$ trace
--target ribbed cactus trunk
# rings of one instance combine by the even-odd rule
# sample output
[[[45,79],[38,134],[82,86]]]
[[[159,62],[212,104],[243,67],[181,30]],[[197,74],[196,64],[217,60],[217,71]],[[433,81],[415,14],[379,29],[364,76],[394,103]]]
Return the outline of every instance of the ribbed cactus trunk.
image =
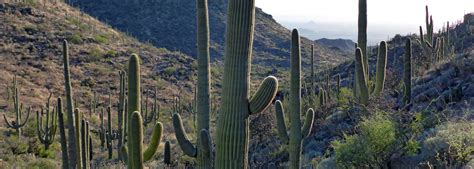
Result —
[[[218,169],[240,169],[248,167],[248,156],[249,122],[248,118],[249,112],[248,91],[249,87],[250,67],[250,62],[252,53],[255,10],[255,0],[229,0],[227,21],[225,58],[223,87],[221,113],[220,111],[217,127],[217,137],[216,167]]]
[[[358,3],[359,8],[358,19],[358,44],[360,49],[361,49],[364,68],[365,74],[366,72],[365,77],[368,78],[369,67],[368,66],[367,44],[367,0],[359,0],[359,5]]]
[[[123,160],[123,158],[120,149],[123,145],[125,141],[124,123],[125,105],[125,73],[122,71],[119,72],[120,82],[120,90],[119,97],[118,114],[117,112],[118,120],[118,132],[119,137],[118,142],[118,146],[117,152],[118,150],[119,159]]]
[[[70,163],[70,168],[77,168],[79,169],[82,164],[80,163],[78,159],[80,159],[80,146],[77,142],[76,140],[78,139],[76,133],[80,133],[76,130],[74,122],[77,120],[75,120],[72,91],[71,90],[70,74],[69,67],[69,61],[68,44],[66,40],[64,40],[63,43],[63,59],[65,83],[66,97],[66,104],[68,132],[68,139],[69,139],[68,143]]]
[[[368,101],[368,97],[369,97],[368,93],[368,89],[366,81],[363,79],[366,79],[364,69],[362,52],[360,48],[357,48],[356,50],[355,57],[356,55],[355,62],[355,69],[357,77],[357,84],[359,96],[359,103],[364,104],[362,105],[367,105]]]
[[[210,38],[209,31],[208,8],[208,4],[207,0],[197,0],[197,38],[198,58],[197,60],[198,64],[197,79],[198,87],[196,93],[197,97],[196,101],[197,105],[197,131],[205,130],[209,131],[209,127],[210,99],[210,55],[209,48]],[[197,150],[197,168],[207,169],[212,167],[212,161],[211,157],[204,153],[203,148],[209,149],[209,147],[202,147],[202,144],[196,144]],[[197,136],[197,140],[201,140],[200,132],[196,132]]]
[[[62,155],[62,168],[64,169],[68,169],[69,167],[69,161],[68,154],[67,141],[65,129],[63,113],[62,102],[61,98],[58,98],[57,104],[58,118],[58,122],[60,134],[61,151]]]
[[[311,79],[310,77],[311,81],[311,85],[310,90],[312,92],[314,92],[315,89],[314,86],[316,80],[315,78],[314,65],[315,67],[314,62],[315,62],[314,59],[314,45],[311,45]]]
[[[111,112],[111,108],[109,104],[109,107],[107,107],[107,138],[108,157],[110,159],[112,159],[113,151],[112,144],[113,140],[112,131],[112,123]]]
[[[376,81],[374,94],[377,96],[383,91],[385,79],[386,70],[387,58],[387,45],[385,41],[382,41],[380,44],[378,52],[378,55],[376,69]]]
[[[128,122],[128,138],[138,138],[139,141],[141,136],[143,135],[139,135],[137,130],[140,130],[142,127],[142,121],[141,116],[132,118],[132,114],[136,111],[140,111],[140,94],[141,96],[140,89],[140,61],[137,55],[132,55],[129,60],[128,81],[128,110],[127,114]],[[128,168],[130,169],[143,168],[143,158],[135,157],[140,154],[141,154],[142,150],[142,142],[138,141],[138,143],[136,139],[128,139],[128,150],[130,153],[128,161]]]
[[[228,12],[227,21],[225,59],[224,76],[222,94],[222,103],[217,126],[217,138],[216,143],[217,147],[215,168],[220,169],[239,169],[248,168],[248,154],[249,124],[248,115],[250,114],[249,109],[248,95],[250,71],[251,66],[250,63],[252,51],[255,13],[255,0],[229,0],[228,5]]]
[[[266,109],[274,98],[278,87],[278,83],[276,78],[271,76],[264,79],[259,88],[253,97],[249,99],[248,94],[250,83],[250,73],[251,63],[250,63],[252,52],[255,17],[255,0],[230,0],[228,4],[228,11],[226,33],[226,39],[224,73],[221,108],[217,124],[216,157],[215,168],[220,169],[243,169],[248,168],[248,163],[249,115],[261,112]]]
[[[404,90],[403,103],[406,104],[410,103],[411,99],[411,79],[412,75],[411,74],[412,66],[411,59],[412,55],[411,42],[409,38],[408,40],[407,38],[405,47],[404,64],[404,71],[403,76]]]
[[[290,129],[289,145],[290,167],[292,169],[300,169],[300,158],[302,142],[302,136],[300,116],[301,108],[301,63],[300,38],[296,29],[295,28],[292,32],[291,60],[290,61],[291,68],[290,71],[290,83],[289,102],[290,120],[291,124]]]

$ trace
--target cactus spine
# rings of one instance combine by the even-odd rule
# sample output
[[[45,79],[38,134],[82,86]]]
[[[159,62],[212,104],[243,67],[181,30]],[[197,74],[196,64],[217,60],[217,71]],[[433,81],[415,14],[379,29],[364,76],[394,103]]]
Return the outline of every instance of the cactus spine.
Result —
[[[407,38],[405,47],[404,64],[404,75],[403,73],[404,90],[403,103],[407,104],[410,103],[411,99],[411,79],[412,75],[411,74],[412,66],[411,59],[412,55],[411,42],[409,38],[408,40]]]
[[[79,140],[80,132],[75,127],[79,127],[79,123],[76,119],[80,118],[78,114],[75,115],[72,96],[70,77],[69,64],[68,42],[65,39],[63,42],[63,55],[65,84],[66,96],[66,104],[68,131],[68,139],[69,139],[68,143],[70,163],[70,168],[82,168],[82,165],[80,161],[81,157]]]
[[[40,142],[43,144],[46,150],[49,149],[49,144],[50,146],[53,142],[56,134],[57,126],[56,119],[57,115],[55,110],[50,110],[50,102],[52,94],[49,95],[45,109],[41,109],[41,114],[38,110],[37,113],[37,131]],[[46,113],[46,120],[45,118],[46,123],[47,124],[43,125],[43,120],[42,116]]]
[[[289,103],[290,111],[290,124],[291,122],[289,137],[286,129],[286,125],[284,119],[284,111],[282,105],[280,101],[276,101],[276,113],[279,135],[283,142],[289,144],[290,166],[291,169],[298,169],[301,167],[300,160],[302,140],[308,136],[311,131],[311,128],[313,123],[314,113],[313,109],[309,109],[306,115],[306,119],[303,125],[301,125],[300,117],[301,109],[301,69],[300,38],[296,29],[292,31],[291,64],[290,77],[290,90],[289,97],[290,105]]]
[[[381,41],[380,44],[378,52],[378,55],[376,69],[376,81],[374,94],[377,96],[383,91],[385,79],[386,72],[387,58],[387,45],[385,41]]]
[[[251,56],[252,52],[255,17],[255,0],[230,0],[228,3],[228,11],[226,31],[226,39],[224,71],[224,75],[222,91],[221,109],[217,123],[216,140],[216,158],[215,167],[221,169],[221,168],[232,169],[244,169],[248,167],[248,163],[249,115],[261,112],[267,108],[275,97],[278,86],[278,82],[276,78],[272,76],[265,78],[260,87],[252,98],[248,97],[250,82]]]
[[[159,121],[155,125],[152,133],[152,137],[149,145],[143,153],[143,131],[142,118],[138,110],[140,110],[140,66],[139,59],[137,55],[133,54],[130,58],[129,62],[128,75],[128,110],[127,108],[129,118],[128,123],[128,139],[127,143],[128,147],[128,151],[125,147],[122,147],[122,155],[124,159],[127,164],[127,168],[132,169],[140,169],[144,168],[143,163],[151,159],[155,153],[157,149],[161,139],[162,131],[162,125]]]
[[[60,139],[62,154],[62,168],[64,169],[68,169],[69,167],[69,161],[68,154],[67,141],[64,123],[63,112],[62,106],[62,102],[61,98],[58,98],[57,103],[58,118],[58,122],[60,134]]]
[[[197,10],[197,42],[198,54],[197,59],[198,65],[197,90],[195,93],[195,98],[197,109],[197,127],[198,131],[204,130],[209,131],[210,96],[210,57],[209,46],[210,40],[209,31],[208,8],[208,0],[196,0]],[[196,132],[197,136],[197,142],[195,146],[190,142],[184,130],[180,115],[176,112],[173,116],[173,124],[176,137],[181,148],[186,155],[197,158],[197,168],[207,169],[208,168],[212,168],[212,160],[211,153],[204,153],[212,150],[212,145],[207,145],[201,144],[202,140],[200,132]]]
[[[3,116],[8,128],[11,128],[16,130],[18,135],[18,138],[21,138],[21,129],[26,123],[29,117],[30,113],[31,107],[28,107],[28,109],[26,109],[26,115],[27,115],[23,122],[21,122],[22,120],[23,109],[23,105],[20,101],[19,94],[19,89],[18,89],[16,76],[15,75],[13,79],[12,94],[12,98],[14,105],[14,110],[16,114],[16,120],[11,122],[8,121],[5,114]]]

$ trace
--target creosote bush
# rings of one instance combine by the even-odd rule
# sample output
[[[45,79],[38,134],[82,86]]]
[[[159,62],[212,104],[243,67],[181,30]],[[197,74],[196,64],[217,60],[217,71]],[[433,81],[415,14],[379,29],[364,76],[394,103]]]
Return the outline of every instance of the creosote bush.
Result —
[[[362,167],[380,167],[386,165],[384,164],[390,156],[390,154],[393,149],[396,142],[396,138],[397,130],[394,122],[389,119],[390,118],[383,113],[376,113],[371,117],[364,120],[359,124],[360,132],[361,133],[350,136],[346,135],[344,141],[339,141],[339,140],[332,142],[335,152],[335,158],[337,166],[341,168]]]

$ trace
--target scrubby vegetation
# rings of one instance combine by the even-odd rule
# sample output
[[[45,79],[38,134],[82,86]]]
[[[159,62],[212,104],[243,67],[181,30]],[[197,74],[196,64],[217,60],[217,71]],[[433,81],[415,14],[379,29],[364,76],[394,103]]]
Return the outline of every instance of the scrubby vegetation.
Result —
[[[0,28],[5,38],[0,39],[1,48],[0,69],[4,99],[0,101],[0,106],[4,119],[0,124],[0,168],[150,168],[293,168],[462,168],[474,165],[474,117],[472,103],[474,96],[474,44],[470,22],[452,24],[435,33],[433,20],[426,7],[426,32],[421,26],[419,35],[398,35],[376,47],[367,46],[367,0],[359,0],[359,37],[351,60],[332,68],[322,63],[318,52],[328,52],[300,37],[297,29],[278,38],[278,49],[287,48],[289,59],[282,57],[256,59],[257,64],[251,60],[252,51],[264,52],[268,46],[254,30],[267,20],[257,20],[262,14],[252,1],[230,0],[224,4],[228,5],[226,29],[225,49],[220,49],[220,42],[213,44],[209,13],[216,5],[209,6],[207,0],[196,0],[196,41],[186,43],[197,44],[196,60],[184,54],[141,43],[123,33],[119,32],[62,2],[44,2],[28,1],[0,4],[0,22],[10,26]],[[224,54],[225,58],[212,61],[211,54],[216,51]],[[280,66],[260,64],[276,61]],[[347,60],[342,55],[332,60]],[[301,55],[310,52],[309,59]]]

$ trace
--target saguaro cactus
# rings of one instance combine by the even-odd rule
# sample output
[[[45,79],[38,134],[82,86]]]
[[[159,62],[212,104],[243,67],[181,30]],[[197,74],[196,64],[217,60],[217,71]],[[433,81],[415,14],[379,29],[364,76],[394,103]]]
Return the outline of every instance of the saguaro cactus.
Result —
[[[79,126],[79,122],[78,121],[75,125],[75,119],[73,101],[72,97],[73,99],[71,88],[70,76],[69,67],[69,61],[68,44],[66,40],[64,40],[63,43],[63,59],[65,83],[66,97],[66,104],[68,132],[68,139],[69,139],[68,143],[70,163],[70,168],[82,168],[81,166],[81,162],[79,162],[80,156],[80,145],[76,142],[79,138],[76,134],[80,132],[76,130],[75,126]],[[80,118],[76,115],[77,117],[75,118]]]
[[[386,70],[387,58],[387,45],[385,41],[381,41],[380,44],[378,52],[378,55],[376,69],[376,81],[374,94],[377,96],[383,91],[385,79]]]
[[[52,143],[53,143],[55,135],[56,135],[57,123],[56,119],[57,115],[55,110],[50,110],[50,102],[52,94],[49,95],[45,109],[41,109],[41,114],[38,110],[37,113],[37,129],[38,137],[40,141],[44,146],[46,150],[47,150]],[[42,117],[45,113],[46,114],[45,125],[43,125],[43,121]]]
[[[31,107],[27,108],[26,111],[26,117],[22,123],[22,115],[24,112],[23,105],[20,101],[19,94],[19,90],[17,84],[16,76],[15,75],[13,79],[12,94],[12,98],[14,105],[14,109],[16,116],[16,120],[11,122],[8,121],[5,114],[3,115],[6,125],[7,123],[7,128],[11,128],[16,130],[18,135],[18,138],[21,138],[21,129],[26,123],[29,117],[31,109]]]
[[[359,5],[358,3],[359,8],[358,17],[358,44],[360,49],[361,49],[363,64],[364,65],[365,77],[369,78],[368,77],[368,73],[369,71],[368,64],[367,45],[367,0],[359,0]]]
[[[62,158],[62,168],[64,169],[68,169],[69,167],[69,161],[67,144],[67,140],[65,130],[64,120],[63,115],[62,102],[61,98],[58,98],[57,103],[58,118],[58,122],[60,134],[60,138]]]
[[[113,136],[112,126],[111,109],[110,104],[107,108],[107,130],[106,135],[108,154],[109,159],[112,159],[113,152],[113,148],[112,146],[114,137]]]
[[[357,78],[356,77],[357,83],[356,81],[357,84],[359,97],[359,102],[364,105],[367,105],[368,101],[368,97],[369,97],[368,93],[368,89],[367,84],[365,80],[366,77],[364,76],[366,75],[364,71],[365,70],[363,62],[363,58],[361,49],[359,48],[357,48],[355,54],[356,57],[355,62],[355,66]]]
[[[158,122],[155,124],[150,142],[148,147],[143,153],[143,133],[142,118],[138,110],[140,110],[140,66],[139,59],[137,55],[133,54],[130,58],[129,62],[128,75],[128,109],[127,108],[129,118],[128,123],[128,139],[127,143],[128,147],[128,151],[125,147],[122,147],[122,154],[123,158],[127,164],[127,168],[132,169],[143,169],[143,162],[147,161],[151,159],[155,153],[157,149],[161,139],[162,129],[162,124]],[[127,153],[129,150],[130,154]]]
[[[253,42],[253,35],[255,19],[255,0],[229,0],[228,5],[226,35],[226,41],[223,85],[222,90],[221,109],[217,123],[216,146],[216,159],[215,168],[237,169],[248,168],[248,163],[249,115],[261,112],[267,108],[275,97],[278,86],[277,79],[272,76],[265,78],[260,87],[252,98],[248,97],[250,82],[251,57]]]
[[[313,109],[309,109],[306,114],[306,119],[302,127],[300,119],[301,107],[301,65],[300,42],[300,38],[296,29],[294,29],[292,33],[291,61],[290,78],[290,90],[289,97],[290,105],[290,122],[291,124],[289,136],[288,135],[284,118],[284,112],[283,107],[280,101],[276,101],[275,105],[278,130],[279,135],[283,142],[289,144],[290,166],[291,169],[298,169],[301,167],[300,162],[301,149],[302,143],[302,139],[307,137],[311,131],[311,128],[313,123],[314,113]]]
[[[171,146],[169,141],[166,141],[164,151],[164,163],[167,165],[171,165]]]
[[[208,4],[207,0],[197,0],[197,35],[197,44],[198,54],[197,58],[198,66],[197,89],[195,94],[195,98],[197,110],[197,127],[198,131],[203,131],[201,130],[209,131],[210,96],[210,56],[209,47],[210,39],[209,32],[208,9]],[[212,145],[207,145],[201,144],[202,140],[200,132],[196,132],[197,143],[195,147],[189,140],[184,130],[180,115],[176,112],[173,116],[173,124],[176,137],[181,148],[186,155],[197,158],[197,168],[207,169],[208,168],[212,168],[212,153],[204,153],[212,150]],[[207,138],[211,136],[204,136]]]
[[[410,103],[411,99],[411,79],[412,75],[411,74],[412,66],[411,59],[412,53],[411,44],[411,40],[407,38],[405,47],[404,64],[404,75],[403,73],[404,90],[403,103],[407,104]]]
[[[124,123],[125,123],[124,119],[125,107],[125,72],[121,71],[119,72],[120,82],[120,91],[119,95],[118,114],[117,112],[118,118],[118,134],[120,138],[119,137],[118,144],[118,154],[120,159],[124,159],[123,158],[121,154],[120,147],[122,147],[125,141]]]

